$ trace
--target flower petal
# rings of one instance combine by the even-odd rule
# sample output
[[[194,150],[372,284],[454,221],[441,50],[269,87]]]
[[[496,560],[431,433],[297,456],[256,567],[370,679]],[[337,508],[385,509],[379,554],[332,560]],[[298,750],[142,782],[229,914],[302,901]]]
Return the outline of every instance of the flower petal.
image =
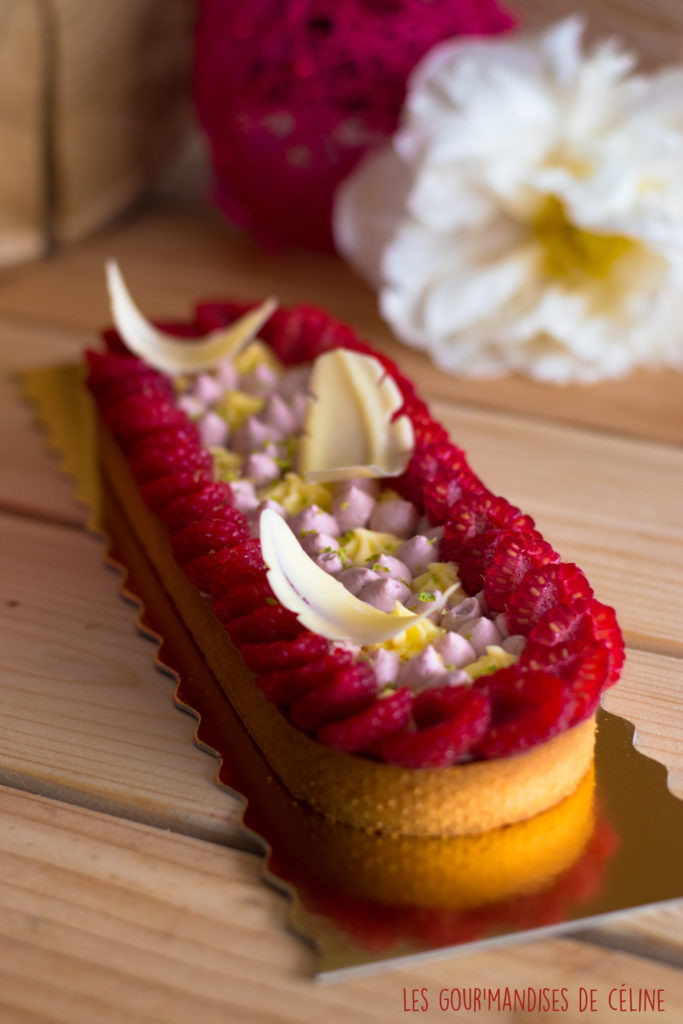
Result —
[[[634,57],[612,40],[581,53],[582,22],[572,17],[540,35],[443,43],[424,57],[410,80],[402,124],[394,139],[390,173],[401,178],[400,196],[382,205],[382,251],[362,245],[363,224],[373,236],[376,211],[350,179],[347,187],[353,209],[346,214],[356,225],[354,258],[380,284],[380,309],[400,339],[429,352],[436,364],[449,371],[479,375],[510,371],[557,382],[619,376],[635,366],[683,363],[683,323],[678,296],[683,286],[683,69],[675,67],[650,76],[633,74]],[[377,162],[372,195],[387,197],[390,186]]]
[[[397,156],[392,146],[387,146],[365,158],[354,173],[338,188],[333,213],[333,229],[337,248],[375,287],[381,283],[380,264],[383,251],[394,232],[399,212],[405,204],[410,179],[407,171]]]

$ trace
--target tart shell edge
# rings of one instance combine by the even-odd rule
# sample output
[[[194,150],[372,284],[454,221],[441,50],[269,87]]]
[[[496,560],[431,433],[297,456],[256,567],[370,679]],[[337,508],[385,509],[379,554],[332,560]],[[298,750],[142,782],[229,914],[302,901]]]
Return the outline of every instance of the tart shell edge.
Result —
[[[266,759],[292,796],[335,820],[359,828],[390,834],[423,835],[464,835],[478,833],[532,817],[573,793],[592,765],[595,735],[595,715],[545,742],[514,756],[439,768],[408,769],[333,750],[292,725],[275,705],[268,701],[255,685],[252,675],[213,612],[209,602],[186,577],[174,559],[164,526],[145,504],[123,454],[107,429],[99,424],[99,447],[102,469],[165,588],[194,637],[213,674]]]

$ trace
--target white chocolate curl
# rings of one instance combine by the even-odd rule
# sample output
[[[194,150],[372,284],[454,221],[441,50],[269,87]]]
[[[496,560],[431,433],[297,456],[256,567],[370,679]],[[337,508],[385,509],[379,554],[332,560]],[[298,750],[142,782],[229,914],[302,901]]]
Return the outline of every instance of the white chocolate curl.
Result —
[[[403,398],[397,385],[376,358],[341,348],[322,354],[314,362],[309,384],[310,393],[299,451],[298,470],[309,481],[336,481],[367,477],[388,477],[400,475],[404,471],[414,448],[414,434],[411,420],[405,415],[394,417],[403,404]]]
[[[258,307],[248,312],[228,327],[213,331],[197,342],[189,343],[157,329],[143,315],[133,301],[116,262],[108,261],[106,265],[107,281],[114,324],[129,350],[156,369],[172,375],[199,372],[210,368],[227,358],[233,358],[255,338],[261,328],[277,307],[276,301],[271,298],[266,300]]]
[[[284,606],[295,613],[302,625],[314,632],[329,639],[351,641],[362,646],[366,646],[387,641],[442,608],[457,584],[448,590],[424,612],[417,614],[391,614],[380,611],[351,594],[341,583],[319,566],[305,553],[293,532],[276,512],[266,509],[260,515],[260,541],[264,560],[268,568],[267,579],[275,595]]]

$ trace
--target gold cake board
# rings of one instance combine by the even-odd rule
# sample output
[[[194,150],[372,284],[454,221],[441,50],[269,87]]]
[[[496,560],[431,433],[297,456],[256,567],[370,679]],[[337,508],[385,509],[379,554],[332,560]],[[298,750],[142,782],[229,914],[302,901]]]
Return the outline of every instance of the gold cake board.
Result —
[[[681,851],[683,804],[666,787],[666,768],[635,750],[631,723],[600,711],[594,777],[569,801],[527,823],[493,831],[482,844],[469,846],[457,838],[438,840],[371,836],[330,822],[297,803],[282,788],[236,716],[149,563],[115,498],[101,488],[96,459],[93,416],[79,366],[69,366],[24,374],[22,384],[67,472],[77,483],[77,496],[90,510],[90,527],[112,539],[110,559],[124,571],[123,595],[139,604],[138,627],[159,644],[155,662],[176,679],[175,702],[198,718],[194,740],[221,760],[216,779],[245,801],[244,828],[261,841],[264,851],[263,877],[292,895],[290,921],[295,931],[319,948],[319,976],[328,978],[402,960],[475,949],[601,923],[605,916],[682,897]]]

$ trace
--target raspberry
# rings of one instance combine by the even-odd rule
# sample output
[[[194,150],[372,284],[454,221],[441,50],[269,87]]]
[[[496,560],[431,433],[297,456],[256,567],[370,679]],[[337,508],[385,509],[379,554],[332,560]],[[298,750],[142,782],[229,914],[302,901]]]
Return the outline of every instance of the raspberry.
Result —
[[[461,553],[457,571],[458,577],[467,593],[471,595],[480,591],[483,587],[484,574],[495,554],[498,546],[507,533],[499,530],[489,530],[477,535],[472,541]]]
[[[171,445],[156,444],[156,434],[154,434],[142,444],[135,444],[137,454],[129,460],[130,468],[138,484],[146,483],[169,475],[174,472],[202,470],[213,471],[213,461],[210,454],[196,445],[192,440],[179,438],[175,444]]]
[[[179,446],[200,448],[198,438],[192,424],[188,421],[184,424],[178,424],[171,427],[163,428],[150,434],[141,437],[130,446],[127,453],[127,460],[130,464],[143,457],[149,452],[175,449]]]
[[[418,695],[416,699],[416,722],[418,717],[427,722],[434,722],[417,731],[400,733],[378,743],[372,751],[389,763],[411,768],[446,767],[454,763],[469,752],[485,735],[490,718],[488,699],[468,688],[455,695],[447,697],[439,693],[435,696]]]
[[[485,575],[499,548],[502,544],[520,537],[520,532],[497,530],[493,529],[476,535],[462,550],[458,564],[458,576],[468,594],[473,594],[483,590]],[[525,531],[521,536],[519,543],[523,545],[537,541],[543,541],[538,531]]]
[[[465,479],[477,480],[470,471],[465,473],[466,462],[460,449],[446,441],[416,449],[404,473],[392,480],[392,487],[405,498],[412,501],[421,511],[425,509],[428,500],[433,500],[433,511],[428,513],[432,522],[438,525],[444,522],[451,504],[461,495]],[[448,489],[442,496],[440,491],[435,490],[442,483]],[[429,499],[430,489],[433,494]],[[449,487],[451,479],[453,484]]]
[[[195,322],[159,321],[154,321],[155,326],[164,333],[172,334],[179,339],[185,340],[189,343],[202,340],[205,332],[202,331]]]
[[[491,699],[492,723],[488,733],[478,745],[476,752],[484,758],[508,757],[549,739],[566,728],[573,712],[571,697],[562,681],[544,672],[534,670],[523,674],[518,665],[499,670],[494,676],[478,678],[473,684],[476,691],[485,693]]]
[[[226,623],[257,608],[277,603],[265,574],[249,581],[233,587],[220,597],[213,605],[214,614],[221,622]]]
[[[585,607],[592,596],[592,590],[584,575],[578,567],[570,563],[557,563],[550,565],[531,568],[524,576],[521,582],[511,596],[506,611],[506,616],[511,632],[527,635],[534,624],[551,608],[562,601],[573,607]]]
[[[87,383],[88,387],[96,394],[104,393],[111,387],[125,381],[140,380],[158,376],[157,372],[153,370],[135,356],[110,353],[102,353],[92,350],[86,350],[85,357],[88,366]]]
[[[559,645],[552,647],[536,644],[529,640],[517,664],[520,672],[533,671],[539,671],[546,672],[560,678],[565,678],[567,674],[572,671],[579,658],[580,654],[575,645]]]
[[[290,311],[294,321],[299,317],[303,326],[298,348],[298,362],[305,362],[314,359],[322,353],[341,347],[351,348],[358,343],[358,339],[354,331],[347,325],[337,321],[318,309],[311,307],[301,307]]]
[[[434,420],[430,422],[423,422],[413,423],[415,443],[415,445],[423,448],[440,443],[447,443],[449,439],[447,430]]]
[[[449,443],[448,434],[444,427],[433,419],[426,404],[416,396],[404,403],[402,413],[408,416],[413,426],[415,441],[415,447],[419,449],[442,443]]]
[[[277,310],[262,329],[261,335],[269,343],[280,360],[287,365],[292,365],[310,361],[323,353],[339,347],[352,347],[357,340],[351,328],[336,321],[321,311],[312,307],[301,306],[286,310]]]
[[[183,570],[192,583],[202,591],[217,599],[234,586],[255,578],[265,573],[266,567],[262,557],[260,542],[254,537],[239,543],[231,548],[224,548],[194,559],[183,566]]]
[[[573,706],[571,716],[568,725],[573,725],[586,718],[594,712],[600,701],[600,695],[608,680],[610,663],[608,651],[603,647],[594,645],[583,650],[572,671],[568,681],[568,690],[571,695]]]
[[[382,352],[372,350],[371,346],[366,346],[361,343],[357,350],[360,351],[366,351],[380,362],[388,374],[394,381],[404,399],[404,406],[395,414],[395,418],[403,414],[406,410],[406,405],[417,400],[417,396],[415,388],[411,381],[401,373],[397,364]]]
[[[517,664],[518,669],[521,674],[531,671],[538,671],[547,673],[563,681],[571,680],[578,669],[585,651],[590,650],[597,646],[591,643],[586,647],[575,642],[568,644],[558,644],[554,646],[541,645],[530,641],[526,646]]]
[[[227,326],[255,307],[255,303],[221,302],[210,301],[199,304],[195,310],[196,323],[202,335]]]
[[[474,537],[486,531],[497,530],[529,531],[534,530],[534,521],[505,499],[488,493],[482,494],[469,494],[456,502],[445,525],[445,531],[440,547],[441,558],[446,561],[458,561],[462,552]]]
[[[449,520],[452,506],[464,496],[484,493],[485,489],[462,457],[460,466],[450,468],[441,472],[433,479],[427,482],[424,489],[424,501],[425,511],[430,521],[435,525],[443,525]]]
[[[114,403],[103,411],[103,420],[126,449],[143,436],[171,426],[184,426],[188,421],[186,415],[174,405],[170,398],[142,394],[128,396]]]
[[[625,659],[624,640],[616,619],[616,614],[613,608],[592,600],[588,606],[591,636],[599,643],[605,647],[608,655],[607,686],[612,685],[618,679]]]
[[[297,699],[291,705],[289,711],[292,721],[306,731],[313,732],[328,723],[355,713],[375,702],[377,690],[377,682],[373,669],[366,663],[361,663],[343,667]]]
[[[260,335],[271,347],[279,359],[287,365],[292,365],[297,362],[296,355],[296,329],[290,326],[292,310],[277,308],[261,330]],[[293,358],[288,358],[291,351]]]
[[[606,687],[613,684],[617,679],[624,661],[624,647],[622,635],[617,624],[614,610],[595,601],[571,603],[562,599],[542,616],[531,629],[524,653],[524,660],[532,667],[550,668],[565,678],[573,678],[572,674],[586,651],[598,647],[605,652],[605,665],[602,686]]]
[[[255,642],[244,643],[241,648],[243,659],[254,674],[262,674],[304,665],[324,657],[329,653],[336,655],[337,651],[330,651],[329,641],[322,637],[308,631],[304,631],[294,638],[261,643]]]
[[[161,517],[171,533],[177,532],[190,523],[216,511],[226,505],[230,505],[232,501],[232,493],[228,484],[223,482],[212,482],[204,485],[197,490],[185,495],[181,495],[176,498],[160,512]]]
[[[113,329],[105,329],[101,334],[101,338],[104,343],[108,353],[116,355],[130,355],[130,353],[117,331]]]
[[[201,447],[200,433],[196,425],[187,418],[184,422],[156,431],[148,437],[144,437],[134,444],[127,454],[129,462],[146,449],[148,445],[153,444],[159,447],[173,447],[179,443]]]
[[[170,381],[151,370],[149,376],[138,375],[115,383],[96,395],[96,400],[103,418],[107,417],[111,409],[125,398],[134,398],[146,401],[173,400],[174,394]]]
[[[396,365],[392,363],[393,369],[390,371],[396,382],[404,398],[405,402],[404,406],[400,409],[397,415],[401,415],[405,410],[407,404],[418,399],[417,391],[413,382],[402,374]]]
[[[199,468],[191,471],[175,472],[145,484],[140,487],[141,494],[145,502],[151,510],[158,513],[173,500],[179,496],[190,493],[213,481],[213,473],[206,469]]]
[[[213,515],[209,515],[189,524],[172,537],[171,544],[175,559],[182,566],[196,558],[225,547],[233,547],[240,542],[250,538],[245,515],[230,506],[224,506]]]
[[[529,640],[527,648],[531,645],[549,647],[570,645],[574,647],[577,641],[584,641],[589,638],[587,632],[589,619],[587,607],[580,605],[575,605],[561,599],[541,616],[533,626],[529,634]]]
[[[409,722],[412,703],[412,694],[408,688],[401,688],[391,695],[378,699],[374,703],[353,715],[327,724],[318,731],[318,739],[329,747],[350,752],[365,752],[380,741],[403,730]]]
[[[548,543],[544,541],[536,531],[509,531],[504,535],[496,549],[494,556],[485,573],[484,580],[484,594],[490,611],[505,611],[511,595],[530,568],[558,562],[559,556]]]
[[[295,638],[303,629],[294,613],[280,605],[271,606],[265,605],[239,617],[231,621],[226,628],[232,642],[239,647],[246,643],[267,642],[275,640],[283,640]]]
[[[302,665],[276,671],[257,677],[256,683],[263,694],[280,708],[285,708],[313,687],[321,683],[338,669],[351,664],[352,656],[350,652],[333,649],[328,654]]]
[[[421,729],[461,716],[464,724],[465,713],[483,737],[489,725],[491,716],[489,700],[487,696],[466,686],[455,686],[446,685],[427,688],[419,693],[415,699],[413,713],[416,725]]]

